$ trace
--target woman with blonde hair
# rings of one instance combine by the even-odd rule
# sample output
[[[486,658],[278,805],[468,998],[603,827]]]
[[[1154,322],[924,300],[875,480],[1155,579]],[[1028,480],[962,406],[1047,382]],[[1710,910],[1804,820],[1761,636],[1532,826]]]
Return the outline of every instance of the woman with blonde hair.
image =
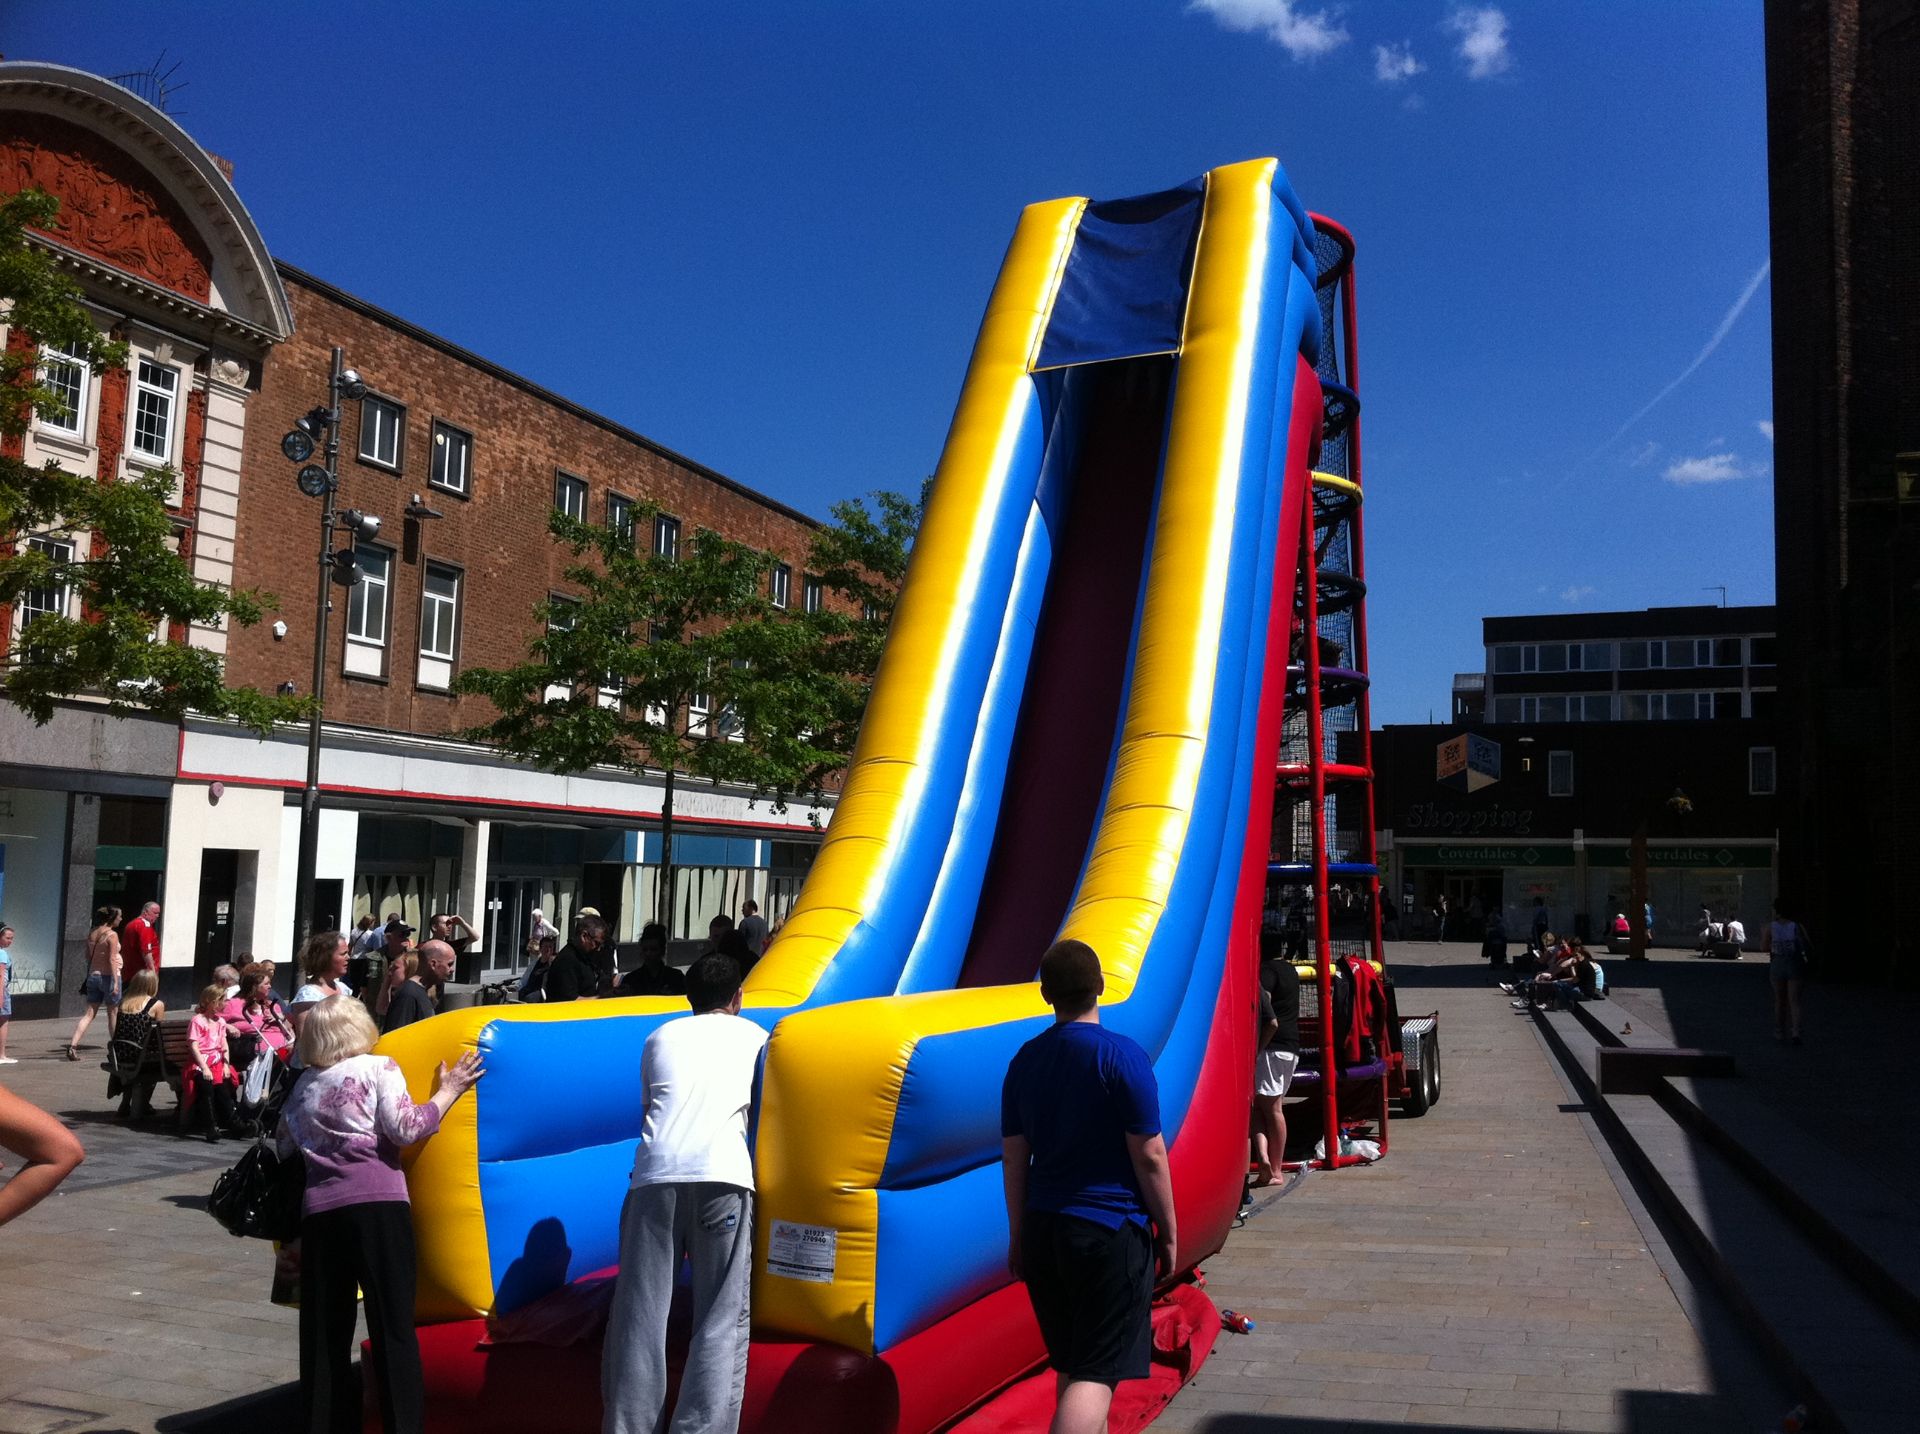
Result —
[[[123,1119],[136,1123],[145,1119],[150,1112],[152,1093],[159,1078],[158,1066],[145,1074],[145,1058],[151,1045],[157,1046],[156,1033],[167,1008],[157,995],[159,975],[151,968],[143,968],[126,978],[118,1025],[108,1047],[109,1096],[121,1095],[117,1114]]]
[[[298,1037],[298,1056],[307,1069],[284,1106],[276,1141],[282,1156],[301,1151],[307,1172],[301,1240],[299,1364],[305,1429],[357,1427],[358,1399],[351,1376],[357,1288],[364,1294],[373,1357],[379,1376],[382,1427],[388,1431],[417,1431],[422,1427],[424,1395],[418,1344],[413,1322],[416,1275],[414,1232],[398,1151],[432,1136],[446,1111],[483,1075],[478,1052],[467,1050],[453,1067],[438,1065],[430,1100],[416,1105],[394,1060],[371,1053],[379,1035],[371,1017],[358,1000],[329,997],[309,1010]]]

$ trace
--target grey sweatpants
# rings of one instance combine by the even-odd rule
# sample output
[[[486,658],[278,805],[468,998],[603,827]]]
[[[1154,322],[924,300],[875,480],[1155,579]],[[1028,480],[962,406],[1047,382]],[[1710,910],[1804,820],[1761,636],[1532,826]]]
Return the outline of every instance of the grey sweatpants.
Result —
[[[603,1350],[603,1434],[735,1434],[740,1416],[749,1347],[752,1192],[718,1182],[645,1185],[629,1190],[622,1212],[619,1272]],[[665,1348],[669,1307],[683,1251],[691,1261],[692,1337],[671,1422],[666,1417],[667,1372]]]

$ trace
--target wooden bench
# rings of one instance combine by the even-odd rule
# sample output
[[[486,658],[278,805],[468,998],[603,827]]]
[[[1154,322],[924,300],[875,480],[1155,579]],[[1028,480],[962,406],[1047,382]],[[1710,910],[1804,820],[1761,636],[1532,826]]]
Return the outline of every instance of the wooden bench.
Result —
[[[157,1084],[163,1081],[179,1099],[185,1072],[194,1066],[188,1017],[165,1016],[150,1033],[137,1063],[130,1068],[116,1070],[112,1051],[103,1066],[110,1074],[117,1074],[123,1085]]]

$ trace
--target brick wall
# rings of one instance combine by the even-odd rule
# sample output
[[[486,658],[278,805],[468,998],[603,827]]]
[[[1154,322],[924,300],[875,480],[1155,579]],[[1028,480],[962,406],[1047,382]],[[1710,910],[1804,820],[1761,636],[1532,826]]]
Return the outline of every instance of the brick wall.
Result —
[[[320,502],[300,494],[279,443],[298,417],[325,401],[332,345],[339,345],[372,389],[406,407],[399,474],[358,460],[361,405],[344,408],[339,508],[356,507],[383,518],[379,541],[393,550],[385,677],[376,680],[342,673],[349,590],[336,587],[329,635],[327,717],[353,725],[428,735],[448,733],[492,717],[491,703],[420,688],[416,682],[422,585],[427,561],[449,564],[464,572],[457,667],[502,666],[521,659],[536,628],[531,606],[562,584],[568,554],[545,531],[559,468],[588,481],[588,518],[605,522],[608,493],[657,504],[681,520],[683,544],[701,526],[778,555],[793,567],[792,602],[797,606],[812,523],[805,516],[726,480],[296,271],[283,268],[297,329],[270,357],[248,414],[235,572],[237,585],[278,594],[279,610],[253,629],[233,631],[228,656],[233,681],[270,691],[286,680],[310,690]],[[467,498],[429,486],[432,425],[437,418],[473,434],[472,470]],[[416,491],[444,518],[406,521],[402,512]],[[269,632],[275,615],[288,625],[287,638],[277,642]]]

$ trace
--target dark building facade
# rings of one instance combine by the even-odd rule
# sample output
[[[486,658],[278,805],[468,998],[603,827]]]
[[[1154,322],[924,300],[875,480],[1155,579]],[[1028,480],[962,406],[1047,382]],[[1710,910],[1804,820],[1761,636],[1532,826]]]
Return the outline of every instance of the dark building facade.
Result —
[[[1772,719],[1777,693],[1776,610],[1771,606],[1702,606],[1633,611],[1489,617],[1482,620],[1487,665],[1476,715],[1462,697],[1463,674],[1455,678],[1453,711],[1456,721],[1478,715],[1498,723],[1617,722]]]
[[[1654,910],[1653,938],[1657,945],[1691,945],[1702,903],[1719,918],[1736,914],[1747,927],[1750,949],[1756,948],[1774,891],[1775,827],[1772,723],[1748,718],[1686,722],[1475,723],[1386,727],[1373,738],[1383,891],[1393,893],[1404,935],[1436,935],[1433,914],[1442,894],[1448,898],[1450,939],[1478,940],[1486,913],[1499,906],[1514,940],[1525,938],[1536,897],[1544,903],[1556,932],[1602,934],[1615,914],[1629,911],[1631,842],[1642,827],[1648,839],[1648,896]]]
[[[1768,0],[1766,18],[1774,369],[1776,590],[1780,611],[1781,874],[1784,890],[1829,949],[1889,950],[1889,964],[1865,963],[1910,985],[1920,972],[1920,941],[1910,923],[1884,921],[1882,896],[1902,891],[1920,861],[1920,748],[1920,587],[1920,137],[1920,0]]]

